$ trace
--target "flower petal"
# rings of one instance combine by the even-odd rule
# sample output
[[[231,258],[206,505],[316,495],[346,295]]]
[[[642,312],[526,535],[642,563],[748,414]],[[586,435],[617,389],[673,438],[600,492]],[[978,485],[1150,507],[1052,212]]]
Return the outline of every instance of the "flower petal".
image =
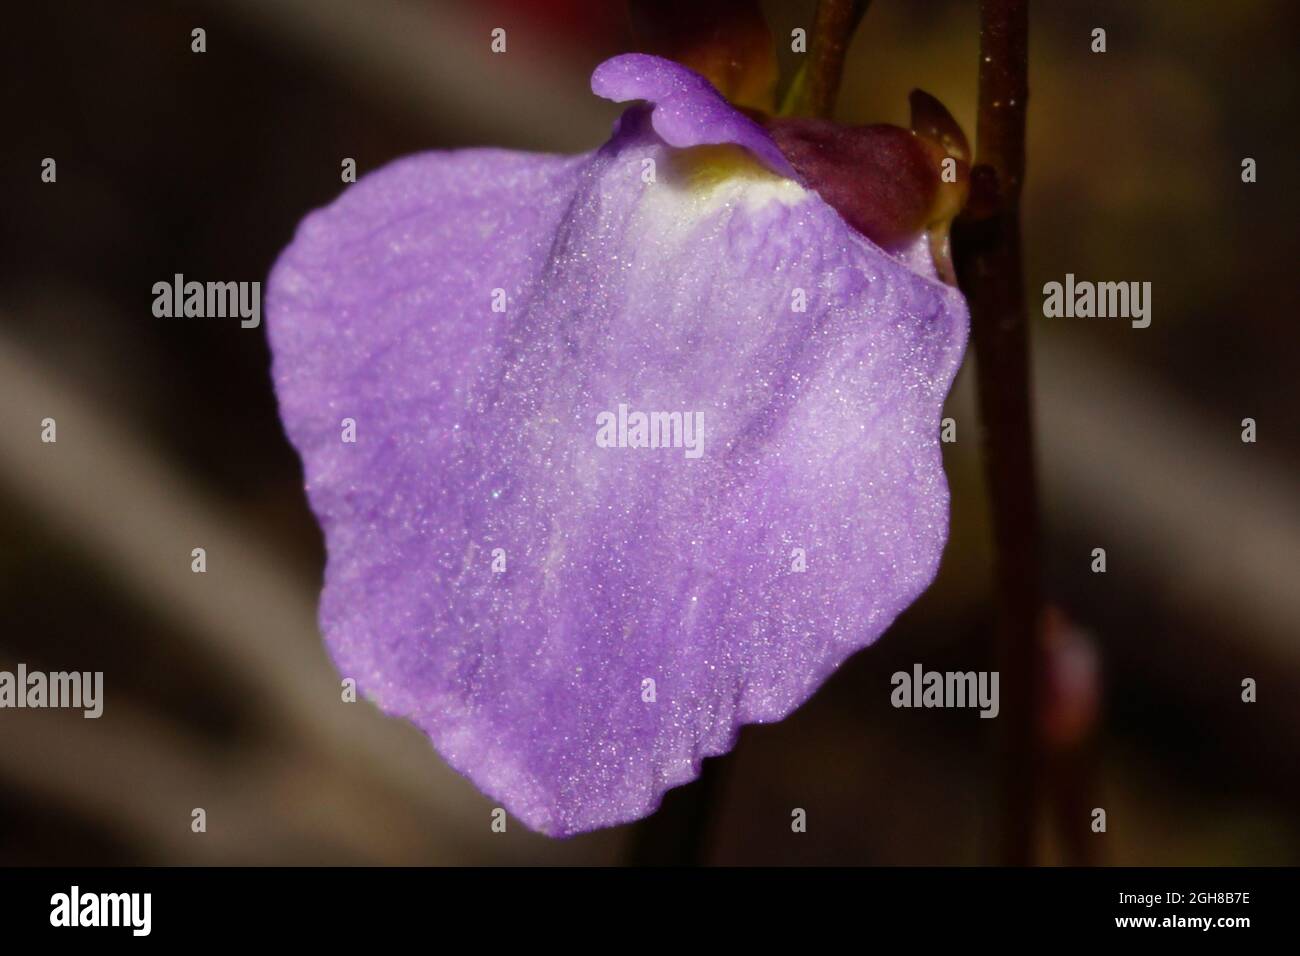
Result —
[[[325,532],[328,558],[320,624],[338,667],[387,712],[412,719],[452,765],[535,830],[561,836],[634,819],[653,811],[665,790],[695,777],[702,758],[728,750],[741,723],[779,720],[797,706],[850,654],[873,641],[932,580],[946,536],[948,496],[937,437],[941,404],[963,354],[967,319],[961,296],[866,242],[814,193],[762,167],[734,145],[677,149],[635,108],[606,148],[572,159],[481,151],[415,156],[370,175],[305,221],[269,281],[268,326],[283,420],[304,461],[309,498]],[[599,447],[597,417],[620,409],[703,414],[703,455],[693,459],[680,447]],[[341,441],[341,419],[355,419],[356,443]],[[505,290],[505,312],[492,312],[493,290]],[[655,160],[656,181],[642,181],[645,159]]]
[[[692,70],[666,59],[646,54],[624,54],[605,61],[594,72],[591,79],[591,90],[601,97],[618,102],[645,100],[655,105],[651,117],[654,128],[666,144],[678,147],[706,145],[735,144],[748,149],[771,170],[782,176],[796,178],[796,173],[763,128],[730,105],[708,81]]]

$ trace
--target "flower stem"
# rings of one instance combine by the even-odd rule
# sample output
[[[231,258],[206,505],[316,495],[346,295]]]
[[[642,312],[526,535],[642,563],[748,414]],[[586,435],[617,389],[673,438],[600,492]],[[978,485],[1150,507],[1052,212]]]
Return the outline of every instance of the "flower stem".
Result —
[[[1019,203],[1024,174],[1027,85],[1027,0],[981,0],[979,87],[976,154],[969,205],[954,227],[954,245],[959,283],[969,302],[978,377],[978,396],[995,550],[996,639],[1002,692],[1003,800],[1000,828],[1000,859],[1005,864],[1026,865],[1033,863],[1041,760],[1036,731],[1042,650],[1039,638],[1040,597],[1038,512],[1033,447],[1027,315],[1023,287]]]
[[[823,118],[830,117],[840,87],[845,55],[858,24],[866,12],[870,0],[819,0],[811,40],[805,90],[805,108],[810,115]]]

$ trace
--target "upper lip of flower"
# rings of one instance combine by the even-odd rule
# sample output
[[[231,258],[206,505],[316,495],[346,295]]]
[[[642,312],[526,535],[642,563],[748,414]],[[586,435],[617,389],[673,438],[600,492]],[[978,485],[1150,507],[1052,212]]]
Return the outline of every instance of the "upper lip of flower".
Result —
[[[651,122],[656,132],[668,145],[680,148],[731,143],[744,147],[770,169],[780,175],[798,180],[798,175],[767,132],[756,122],[730,105],[707,80],[685,67],[656,56],[635,53],[616,56],[598,66],[591,76],[591,89],[595,94],[616,102],[644,100],[652,104]]]

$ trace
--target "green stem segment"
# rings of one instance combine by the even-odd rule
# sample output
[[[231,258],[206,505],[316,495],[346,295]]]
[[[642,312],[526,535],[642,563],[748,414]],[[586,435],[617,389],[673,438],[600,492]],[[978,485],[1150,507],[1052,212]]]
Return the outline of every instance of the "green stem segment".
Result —
[[[823,118],[830,118],[840,86],[846,52],[858,25],[866,12],[870,0],[820,0],[811,37],[803,97],[803,108],[807,115]]]
[[[1024,175],[1027,86],[1028,0],[981,0],[979,86],[976,154],[969,205],[954,227],[954,247],[959,283],[969,302],[978,377],[978,394],[995,550],[996,638],[1001,683],[1002,769],[1003,793],[1000,856],[1003,863],[1023,866],[1034,862],[1042,759],[1037,734],[1043,651],[1040,638],[1039,527],[1033,443],[1028,327],[1023,287],[1019,202]]]

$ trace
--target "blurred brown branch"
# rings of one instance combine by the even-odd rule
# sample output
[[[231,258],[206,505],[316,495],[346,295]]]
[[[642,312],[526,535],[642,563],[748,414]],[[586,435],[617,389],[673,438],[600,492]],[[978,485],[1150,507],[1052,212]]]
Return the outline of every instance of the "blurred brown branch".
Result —
[[[980,61],[976,156],[969,209],[954,225],[954,249],[960,285],[969,302],[978,374],[979,408],[984,431],[984,452],[994,535],[998,658],[1002,681],[1005,761],[1001,860],[1021,866],[1033,862],[1039,764],[1035,726],[1036,692],[1041,674],[1038,514],[1034,457],[1027,315],[1024,302],[1019,200],[1024,174],[1028,23],[1027,0],[982,0],[980,7]]]

